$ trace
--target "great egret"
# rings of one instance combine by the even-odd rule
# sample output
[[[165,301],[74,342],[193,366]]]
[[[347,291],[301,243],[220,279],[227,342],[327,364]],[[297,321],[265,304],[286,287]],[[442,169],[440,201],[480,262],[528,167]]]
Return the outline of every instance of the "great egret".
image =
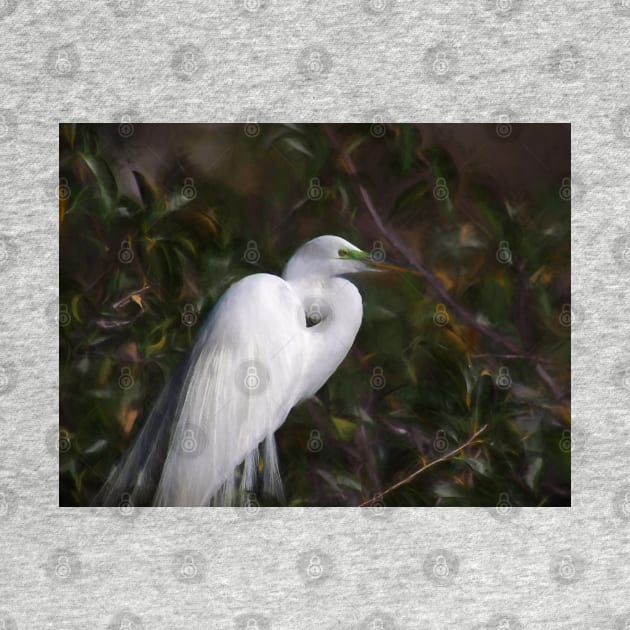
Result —
[[[340,237],[327,235],[306,242],[290,259],[281,277],[262,273],[246,277],[229,288],[216,305],[200,331],[188,363],[178,379],[172,380],[160,397],[127,457],[112,473],[93,505],[150,504],[161,506],[241,505],[258,482],[260,450],[263,458],[262,491],[282,500],[283,490],[279,473],[274,435],[294,406],[318,392],[349,352],[362,321],[362,299],[356,286],[343,276],[369,270],[378,270],[379,265],[365,252]]]

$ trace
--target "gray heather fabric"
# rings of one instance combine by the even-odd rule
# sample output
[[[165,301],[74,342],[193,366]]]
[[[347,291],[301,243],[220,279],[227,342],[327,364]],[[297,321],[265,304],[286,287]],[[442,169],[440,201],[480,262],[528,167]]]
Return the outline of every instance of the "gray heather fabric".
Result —
[[[0,628],[575,628],[630,628],[629,508],[630,370],[628,328],[630,117],[628,42],[630,4],[625,0],[598,3],[582,0],[557,3],[492,0],[469,3],[325,2],[114,0],[107,2],[0,0],[0,179],[2,191],[0,238],[1,317],[0,426]],[[574,308],[573,407],[573,507],[569,509],[397,509],[384,512],[357,509],[135,510],[128,516],[117,510],[59,509],[56,439],[58,390],[56,304],[58,288],[57,122],[68,121],[196,121],[262,120],[275,121],[370,121],[377,116],[406,121],[491,121],[503,114],[516,121],[570,121],[573,125],[573,284]]]

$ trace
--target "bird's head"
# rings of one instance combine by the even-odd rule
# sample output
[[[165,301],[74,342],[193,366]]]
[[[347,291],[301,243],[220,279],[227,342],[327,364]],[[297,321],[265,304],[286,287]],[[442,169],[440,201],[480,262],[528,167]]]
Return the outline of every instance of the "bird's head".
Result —
[[[298,249],[287,263],[283,275],[284,279],[288,281],[301,279],[308,276],[332,277],[369,271],[378,271],[378,265],[372,259],[369,253],[362,250],[343,238],[331,235],[327,235],[318,237],[307,242]]]

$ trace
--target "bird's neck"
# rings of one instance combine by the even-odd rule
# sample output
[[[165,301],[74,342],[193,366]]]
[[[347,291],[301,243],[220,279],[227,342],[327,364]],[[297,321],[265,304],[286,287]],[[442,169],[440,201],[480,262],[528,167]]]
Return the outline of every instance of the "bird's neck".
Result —
[[[311,371],[305,378],[302,399],[311,396],[319,390],[332,374],[350,350],[362,321],[362,299],[356,287],[350,281],[339,277],[317,278],[312,277],[288,282],[302,303],[309,341],[307,345],[309,355],[307,364],[311,366]]]
[[[359,314],[362,315],[362,302],[359,292],[352,282],[344,278],[336,277],[307,276],[303,278],[287,281],[302,303],[307,313],[309,308],[318,305],[326,309],[336,322],[343,321],[343,314],[354,313],[359,309]]]

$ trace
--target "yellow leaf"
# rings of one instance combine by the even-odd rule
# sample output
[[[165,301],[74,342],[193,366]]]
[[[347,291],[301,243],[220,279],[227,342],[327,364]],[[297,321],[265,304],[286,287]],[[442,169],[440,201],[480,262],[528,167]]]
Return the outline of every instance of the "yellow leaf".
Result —
[[[147,355],[151,355],[163,349],[166,343],[167,335],[163,334],[160,340],[156,343],[148,346],[146,350]]]
[[[553,278],[553,274],[546,266],[542,266],[535,272],[530,276],[529,281],[530,286],[540,285],[543,286],[547,286]]]
[[[451,278],[444,272],[440,270],[435,270],[435,275],[448,291],[453,287],[453,282]]]
[[[477,233],[475,226],[470,223],[465,223],[460,227],[459,236],[459,242],[461,246],[470,247],[480,247],[483,245]]]
[[[443,333],[444,335],[454,347],[463,352],[467,351],[466,350],[466,346],[463,338],[459,335],[457,330],[455,330],[455,325],[443,329]]]
[[[74,319],[80,323],[82,323],[82,320],[80,316],[78,307],[81,296],[80,294],[76,294],[72,299],[70,305],[72,315]]]
[[[139,363],[140,359],[139,358],[137,344],[132,341],[121,345],[119,349],[119,354],[125,356],[125,359],[134,363]]]
[[[332,416],[332,420],[335,427],[340,436],[344,440],[349,440],[352,436],[357,427],[357,425],[353,422],[336,416]]]
[[[376,354],[377,353],[373,352],[362,356],[360,359],[361,363],[363,364],[367,364]]]
[[[205,229],[210,231],[215,237],[219,236],[217,224],[214,216],[214,212],[213,208],[208,208],[204,211],[180,211],[179,215],[185,218],[185,220],[189,222],[195,226],[195,229]]]
[[[120,423],[125,434],[129,434],[131,431],[139,414],[139,409],[132,407],[128,407],[123,403],[121,411]]]
[[[143,309],[143,305],[141,296],[139,295],[132,295],[131,298],[131,300],[135,303],[142,309]]]
[[[103,385],[107,383],[110,377],[112,366],[111,360],[106,356],[101,362],[99,367],[98,376],[98,381],[99,385]]]

